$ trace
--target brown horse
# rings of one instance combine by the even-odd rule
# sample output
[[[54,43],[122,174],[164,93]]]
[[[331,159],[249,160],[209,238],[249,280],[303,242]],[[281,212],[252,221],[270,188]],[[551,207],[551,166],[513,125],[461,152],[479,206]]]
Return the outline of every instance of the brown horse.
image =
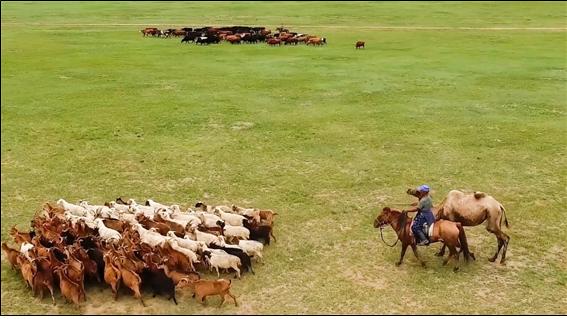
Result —
[[[460,247],[467,264],[471,256],[474,260],[474,254],[469,252],[466,236],[462,224],[449,221],[441,220],[435,222],[432,235],[429,242],[437,242],[441,241],[448,246],[450,253],[448,257],[444,260],[443,265],[447,264],[452,256],[458,262],[454,269],[456,272],[459,268],[459,258],[460,252],[456,249]],[[411,230],[411,219],[404,213],[388,207],[384,207],[380,215],[374,220],[374,228],[382,228],[390,225],[397,234],[398,238],[402,244],[402,248],[400,260],[396,265],[398,266],[402,263],[407,247],[411,246],[415,256],[420,261],[422,266],[425,267],[425,263],[418,255],[416,242]]]
[[[492,233],[496,236],[498,244],[497,250],[494,256],[488,260],[494,263],[503,247],[502,254],[501,263],[505,263],[507,249],[510,239],[510,237],[502,231],[502,220],[508,228],[508,222],[506,216],[506,212],[502,204],[501,204],[492,197],[482,192],[477,192],[466,194],[457,190],[452,190],[438,206],[434,206],[432,210],[436,220],[447,220],[460,223],[464,226],[476,226],[481,224],[487,220],[486,228],[488,232]],[[408,189],[407,194],[417,197],[417,189]],[[437,256],[444,256],[446,246],[444,245],[441,250],[437,253]]]

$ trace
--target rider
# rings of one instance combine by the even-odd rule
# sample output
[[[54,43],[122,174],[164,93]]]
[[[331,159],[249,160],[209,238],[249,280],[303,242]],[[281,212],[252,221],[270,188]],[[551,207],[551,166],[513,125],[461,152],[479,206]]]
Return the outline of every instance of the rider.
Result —
[[[418,194],[419,202],[416,207],[406,211],[404,211],[405,213],[418,212],[415,217],[414,222],[411,229],[416,236],[419,240],[418,245],[422,246],[425,245],[429,245],[429,241],[426,236],[423,232],[423,226],[426,222],[429,226],[434,223],[435,219],[432,212],[433,203],[431,198],[429,194],[430,189],[428,185],[423,185],[417,188]]]

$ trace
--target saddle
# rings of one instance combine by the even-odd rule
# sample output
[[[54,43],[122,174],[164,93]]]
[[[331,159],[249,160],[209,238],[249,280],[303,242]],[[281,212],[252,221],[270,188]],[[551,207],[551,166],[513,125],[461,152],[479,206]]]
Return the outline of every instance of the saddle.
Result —
[[[430,225],[429,225],[426,223],[424,223],[422,227],[422,230],[429,241],[431,237],[433,235],[434,223]],[[410,225],[410,229],[412,229],[414,223],[414,219],[413,218]],[[411,232],[411,236],[414,236],[413,232]]]

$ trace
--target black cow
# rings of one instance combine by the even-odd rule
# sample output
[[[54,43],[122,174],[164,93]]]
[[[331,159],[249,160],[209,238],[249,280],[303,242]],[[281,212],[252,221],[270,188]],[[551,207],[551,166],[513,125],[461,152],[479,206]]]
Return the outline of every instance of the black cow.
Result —
[[[186,43],[193,42],[199,37],[202,35],[198,32],[194,32],[188,31],[190,32],[187,32],[185,37],[181,40],[181,43],[186,42]]]
[[[214,36],[210,36],[208,37],[198,37],[195,42],[197,44],[207,44],[216,43],[216,44],[220,43],[220,39],[218,37]]]
[[[180,29],[183,30],[187,32],[193,31],[193,28],[188,27]]]
[[[243,42],[248,43],[257,43],[259,40],[257,35],[252,35],[248,36],[244,36],[242,39]]]

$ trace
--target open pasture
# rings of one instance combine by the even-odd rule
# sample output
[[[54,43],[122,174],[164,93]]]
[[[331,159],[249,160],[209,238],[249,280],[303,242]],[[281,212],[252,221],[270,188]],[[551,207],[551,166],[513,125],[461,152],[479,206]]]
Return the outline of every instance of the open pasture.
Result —
[[[25,230],[44,201],[88,199],[97,203],[123,198],[150,199],[189,207],[199,200],[217,204],[230,203],[270,208],[278,213],[275,242],[264,256],[265,264],[231,286],[240,306],[215,307],[219,297],[211,298],[209,308],[197,303],[188,291],[178,291],[179,306],[147,295],[145,309],[126,290],[115,303],[109,288],[88,288],[84,314],[567,314],[566,208],[566,19],[565,2],[460,2],[450,3],[352,2],[337,4],[322,2],[236,2],[162,3],[154,7],[135,2],[113,3],[87,2],[2,2],[1,63],[1,241],[13,242],[7,230],[14,225]],[[441,244],[419,249],[429,268],[423,270],[410,252],[402,266],[396,268],[400,247],[386,248],[372,222],[385,204],[411,202],[405,189],[425,183],[432,187],[435,205],[452,189],[485,191],[505,205],[511,228],[505,230],[511,238],[506,265],[486,261],[496,250],[496,239],[481,226],[466,229],[469,244],[478,259],[455,273],[434,255]],[[210,45],[180,44],[180,39],[143,38],[139,29],[154,26],[166,28],[212,25],[248,25],[274,28],[283,24],[294,31],[327,37],[327,46]],[[55,307],[49,298],[37,301],[2,253],[1,314],[72,314],[77,312],[57,294]],[[358,40],[366,41],[365,50],[354,50]],[[395,242],[390,228],[385,232],[387,242]]]

